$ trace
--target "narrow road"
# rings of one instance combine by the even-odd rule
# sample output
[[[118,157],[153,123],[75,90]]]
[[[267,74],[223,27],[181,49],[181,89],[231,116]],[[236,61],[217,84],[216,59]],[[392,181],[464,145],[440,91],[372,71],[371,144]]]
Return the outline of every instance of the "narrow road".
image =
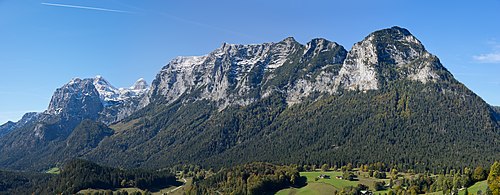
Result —
[[[181,188],[185,186],[187,182],[188,181],[184,178],[182,178],[184,182],[184,184],[175,188],[168,192],[168,193],[172,193]]]

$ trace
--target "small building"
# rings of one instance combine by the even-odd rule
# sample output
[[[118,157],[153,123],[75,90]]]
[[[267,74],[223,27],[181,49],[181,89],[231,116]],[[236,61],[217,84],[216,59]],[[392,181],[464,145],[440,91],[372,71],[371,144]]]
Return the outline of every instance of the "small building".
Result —
[[[369,190],[361,190],[360,193],[364,195],[373,195],[373,192]]]
[[[320,174],[322,175],[318,176],[319,178],[324,179],[330,179],[330,176],[325,174]]]
[[[343,176],[336,176],[337,179],[343,179]]]

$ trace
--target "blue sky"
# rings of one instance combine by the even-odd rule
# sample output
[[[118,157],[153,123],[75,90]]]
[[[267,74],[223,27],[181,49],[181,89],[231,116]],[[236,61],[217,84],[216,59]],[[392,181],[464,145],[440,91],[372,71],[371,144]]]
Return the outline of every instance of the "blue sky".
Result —
[[[143,76],[150,83],[158,71],[175,56],[203,55],[220,46],[223,42],[244,44],[270,42],[276,42],[293,35],[300,43],[306,43],[313,38],[322,37],[339,43],[348,49],[373,31],[397,25],[409,29],[426,47],[430,52],[438,56],[455,77],[492,105],[500,105],[500,4],[500,0],[468,1],[430,1],[387,0],[371,1],[265,0],[242,1],[226,0],[203,1],[135,0],[0,0],[0,124],[10,120],[16,121],[27,111],[45,111],[54,90],[75,77],[85,78],[101,75],[117,87],[127,87]]]

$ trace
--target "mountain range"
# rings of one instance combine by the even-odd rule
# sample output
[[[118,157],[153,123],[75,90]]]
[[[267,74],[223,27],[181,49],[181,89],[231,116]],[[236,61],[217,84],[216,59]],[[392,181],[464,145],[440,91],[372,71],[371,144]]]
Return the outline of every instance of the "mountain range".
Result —
[[[44,170],[74,158],[83,158],[99,163],[127,168],[147,167],[156,168],[185,163],[217,167],[256,161],[279,163],[314,164],[326,163],[340,165],[352,163],[384,162],[424,169],[431,165],[435,167],[459,167],[490,163],[500,157],[500,119],[499,108],[491,106],[454,78],[435,55],[428,52],[420,41],[405,28],[394,27],[373,32],[348,51],[337,43],[319,37],[303,45],[289,37],[279,42],[248,45],[224,44],[207,55],[175,58],[162,68],[150,86],[142,78],[129,88],[115,88],[101,76],[89,79],[74,79],[55,91],[46,111],[39,113],[28,113],[18,122],[8,122],[0,127],[0,168],[20,170]]]

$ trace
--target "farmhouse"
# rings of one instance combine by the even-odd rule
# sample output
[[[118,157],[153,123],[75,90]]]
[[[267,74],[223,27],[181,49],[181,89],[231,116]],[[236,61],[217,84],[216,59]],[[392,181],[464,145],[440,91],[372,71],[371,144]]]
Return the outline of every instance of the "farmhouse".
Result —
[[[326,179],[330,179],[330,176],[325,174],[320,174],[322,175],[318,176],[319,178]]]

